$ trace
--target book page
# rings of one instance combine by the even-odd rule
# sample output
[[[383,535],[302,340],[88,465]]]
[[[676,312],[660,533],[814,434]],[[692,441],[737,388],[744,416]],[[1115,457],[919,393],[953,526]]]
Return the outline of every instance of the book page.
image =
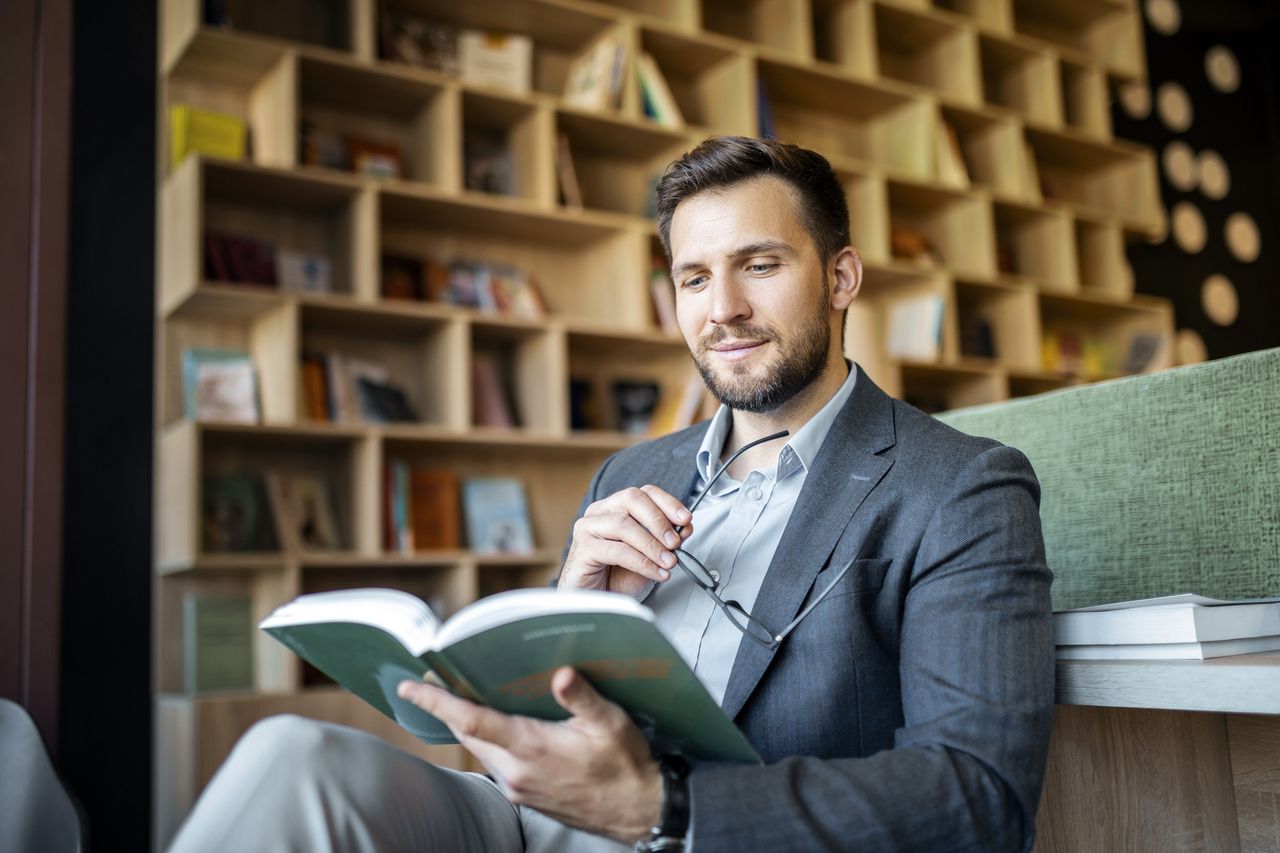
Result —
[[[1271,597],[1231,600],[1214,599],[1190,593],[1178,594],[1145,599],[1103,604],[1056,612],[1068,613],[1073,612],[1088,612],[1148,608],[1173,607],[1184,607],[1189,605],[1214,606],[1256,603],[1265,603],[1280,602],[1280,597]]]
[[[367,625],[381,629],[394,637],[415,657],[419,657],[430,648],[440,624],[439,619],[424,602],[410,594],[394,590],[369,588],[307,594],[277,609],[259,624],[264,629],[323,623],[350,623]]]
[[[493,628],[533,617],[560,614],[585,613],[612,613],[634,616],[648,622],[654,621],[652,612],[629,596],[606,592],[580,591],[562,592],[547,588],[531,588],[504,592],[489,596],[464,607],[446,621],[436,633],[433,649],[439,651],[461,640]]]

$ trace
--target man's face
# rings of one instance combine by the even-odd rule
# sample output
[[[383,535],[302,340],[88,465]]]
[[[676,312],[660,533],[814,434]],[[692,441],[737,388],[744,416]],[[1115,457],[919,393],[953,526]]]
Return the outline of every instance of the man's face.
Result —
[[[702,377],[718,400],[732,409],[758,413],[776,410],[817,378],[827,363],[832,331],[832,312],[826,271],[814,243],[797,214],[798,195],[782,180],[763,176],[729,187],[699,194],[680,203],[673,216],[670,232],[678,321]]]

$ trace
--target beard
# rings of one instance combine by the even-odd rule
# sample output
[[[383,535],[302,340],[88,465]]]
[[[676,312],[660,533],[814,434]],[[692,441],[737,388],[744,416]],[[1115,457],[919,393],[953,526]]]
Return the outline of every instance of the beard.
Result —
[[[707,387],[718,401],[731,409],[758,414],[774,411],[789,401],[816,379],[825,367],[830,345],[828,291],[824,280],[821,300],[809,319],[784,338],[774,327],[744,323],[718,326],[714,332],[701,339],[693,359]],[[711,347],[728,339],[768,341],[777,351],[771,362],[763,366],[763,375],[755,376],[751,365],[732,364],[721,365],[718,372],[709,353]]]

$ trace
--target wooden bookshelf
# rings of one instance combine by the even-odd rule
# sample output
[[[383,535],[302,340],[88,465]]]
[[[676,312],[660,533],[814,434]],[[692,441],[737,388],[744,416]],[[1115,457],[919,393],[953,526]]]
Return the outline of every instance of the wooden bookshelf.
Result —
[[[256,617],[300,593],[359,585],[404,588],[451,612],[482,594],[549,581],[588,479],[607,456],[640,440],[607,414],[585,430],[571,423],[571,380],[606,402],[615,382],[652,382],[666,395],[682,394],[691,369],[684,343],[657,328],[649,287],[649,259],[660,250],[652,214],[652,183],[668,162],[711,133],[757,134],[767,116],[779,138],[815,148],[829,157],[850,199],[852,236],[866,263],[864,293],[848,314],[846,350],[888,392],[936,409],[980,404],[1118,375],[1135,341],[1158,344],[1144,371],[1171,365],[1172,311],[1168,302],[1135,295],[1124,248],[1164,229],[1152,152],[1113,138],[1108,109],[1110,86],[1145,74],[1137,4],[1121,0],[501,0],[476,5],[427,0],[329,0],[308,5],[227,2],[234,28],[207,25],[200,0],[162,0],[159,56],[157,349],[156,684],[160,699],[157,843],[162,846],[234,739],[262,715],[286,711],[358,725],[409,746],[397,729],[352,698],[321,684],[283,647],[256,637],[253,691],[223,696],[184,696],[183,599],[189,593],[245,596]],[[515,475],[525,482],[537,548],[528,554],[485,556],[464,548],[391,554],[384,544],[383,471],[389,459],[448,469],[459,475]],[[321,474],[333,485],[340,548],[318,552],[279,547],[227,554],[205,547],[201,495],[208,479],[280,466]],[[518,92],[473,85],[453,75],[379,58],[379,8],[457,27],[521,33],[533,41],[529,89]],[[382,258],[388,255],[513,266],[538,280],[548,310],[543,320],[383,295]],[[383,365],[411,402],[418,419],[411,423],[315,422],[308,418],[301,355],[332,350]],[[260,424],[193,423],[185,417],[181,354],[194,346],[247,351],[258,374]],[[205,241],[209,233],[243,233],[329,262],[329,292],[304,293],[208,275]],[[171,163],[167,108],[178,103],[234,115],[248,127],[248,155],[237,162],[192,155]],[[572,62],[606,38],[629,51],[617,102],[601,112],[570,106],[561,99]],[[472,362],[480,356],[507,362],[518,427],[482,427],[473,416]],[[893,356],[887,319],[904,300],[941,300],[934,358]],[[319,139],[335,132],[395,145],[400,176],[370,178],[318,153]],[[647,119],[633,64],[641,50],[659,67],[686,122],[675,129]],[[500,139],[513,165],[509,183],[497,188],[468,180],[467,138]],[[568,141],[582,197],[582,208],[562,205],[556,159],[561,136]],[[1045,360],[1046,340],[1068,340],[1092,354],[1065,365]],[[968,181],[944,180],[939,160],[951,135]],[[460,749],[422,749],[437,761],[465,765]],[[924,254],[903,250],[904,234],[928,243]]]

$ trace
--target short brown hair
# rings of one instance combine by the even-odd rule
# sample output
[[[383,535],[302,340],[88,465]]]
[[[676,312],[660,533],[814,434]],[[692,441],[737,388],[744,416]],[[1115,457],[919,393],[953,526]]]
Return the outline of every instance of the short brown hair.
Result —
[[[675,210],[681,202],[704,191],[729,187],[756,177],[771,175],[788,183],[800,196],[799,210],[803,225],[812,238],[824,264],[850,242],[848,205],[843,188],[828,161],[817,152],[771,139],[760,139],[738,136],[709,137],[670,165],[657,185],[657,207],[659,234],[664,250],[671,261],[670,229]]]

